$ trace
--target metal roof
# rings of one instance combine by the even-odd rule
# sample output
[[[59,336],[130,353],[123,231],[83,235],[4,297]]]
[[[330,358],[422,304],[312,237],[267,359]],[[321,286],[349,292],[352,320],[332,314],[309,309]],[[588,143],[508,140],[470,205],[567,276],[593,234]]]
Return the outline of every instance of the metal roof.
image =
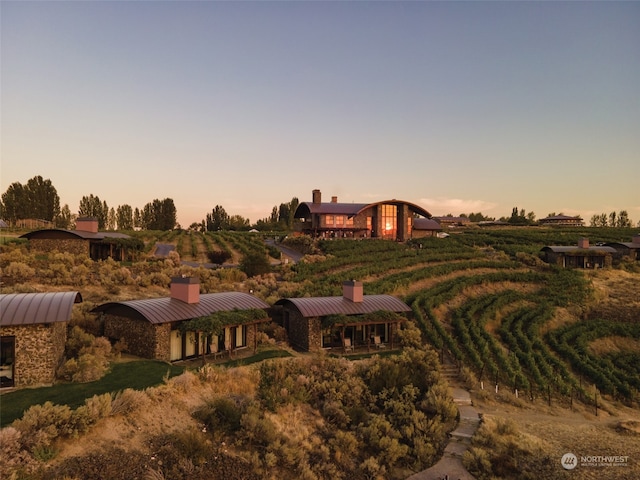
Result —
[[[416,230],[442,230],[442,227],[439,222],[433,219],[423,218],[416,218],[413,222],[413,228]]]
[[[337,314],[353,315],[369,313],[377,311],[410,312],[411,308],[403,302],[396,298],[390,295],[363,295],[363,302],[353,302],[342,296],[302,298],[290,298],[278,300],[275,305],[284,305],[288,303],[292,304],[299,310],[303,317],[316,317]]]
[[[59,238],[62,236],[72,237],[91,240],[101,240],[107,238],[130,238],[130,236],[128,235],[116,232],[99,232],[95,233],[87,231],[77,230],[51,229],[44,229],[42,230],[38,230],[24,234],[20,238],[33,239],[31,238],[45,239],[54,237]]]
[[[82,302],[82,298],[79,292],[70,292],[28,293],[6,294],[0,295],[0,326],[44,324],[69,321],[73,304]]]
[[[565,253],[573,252],[575,253],[594,254],[618,253],[614,248],[605,246],[591,246],[588,248],[582,248],[575,246],[547,246],[542,248],[543,251],[547,251],[549,250],[556,253]]]
[[[200,294],[198,303],[190,304],[174,298],[169,297],[105,303],[94,308],[91,312],[100,312],[132,318],[145,319],[154,324],[161,324],[176,321],[187,320],[204,316],[220,311],[259,309],[266,309],[270,306],[260,299],[250,294],[239,292],[225,292],[221,293]]]
[[[349,203],[327,202],[320,203],[306,202],[301,202],[295,212],[295,218],[300,218],[306,216],[305,210],[312,214],[328,214],[353,216],[358,214],[364,210],[375,206],[384,204],[399,205],[407,205],[411,211],[428,218],[432,215],[423,208],[415,204],[400,200],[392,199],[368,204],[362,203]]]

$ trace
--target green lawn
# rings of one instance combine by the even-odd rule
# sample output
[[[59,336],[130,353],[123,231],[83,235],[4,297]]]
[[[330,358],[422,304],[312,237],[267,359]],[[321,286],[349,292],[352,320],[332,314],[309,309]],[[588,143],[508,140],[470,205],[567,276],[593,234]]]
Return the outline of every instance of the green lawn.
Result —
[[[130,362],[113,364],[110,372],[98,381],[86,383],[74,383],[58,384],[50,387],[28,388],[0,395],[0,427],[7,426],[16,419],[22,417],[24,411],[33,405],[42,404],[48,401],[58,405],[67,405],[71,408],[76,408],[84,404],[85,399],[101,393],[115,392],[129,388],[140,390],[162,383],[164,376],[172,377],[180,374],[184,371],[184,367],[151,360],[143,360]]]

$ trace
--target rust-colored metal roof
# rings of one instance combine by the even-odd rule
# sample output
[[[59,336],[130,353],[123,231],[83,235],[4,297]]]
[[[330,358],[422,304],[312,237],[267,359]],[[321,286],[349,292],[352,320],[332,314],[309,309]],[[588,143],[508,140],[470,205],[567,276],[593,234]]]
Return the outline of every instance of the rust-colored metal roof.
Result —
[[[101,312],[130,318],[145,319],[154,324],[161,324],[176,321],[187,320],[208,315],[215,312],[222,311],[258,309],[269,309],[269,304],[250,294],[239,292],[224,292],[220,293],[200,294],[198,303],[190,304],[174,298],[168,297],[117,302],[111,302],[100,305],[91,311],[96,312]]]
[[[66,292],[30,293],[5,294],[0,295],[0,326],[8,326],[42,324],[69,321],[73,304],[82,302],[82,298],[79,292]]]
[[[321,214],[338,215],[355,216],[364,210],[381,204],[402,205],[407,205],[411,211],[422,216],[429,218],[431,214],[423,208],[415,204],[400,200],[393,199],[366,204],[362,203],[349,203],[327,202],[322,203],[304,202],[300,203],[294,214],[295,218],[300,218],[305,217],[309,214]]]
[[[317,317],[335,314],[355,315],[360,314],[371,313],[377,311],[407,312],[412,311],[410,307],[400,300],[390,295],[363,295],[363,302],[353,302],[342,296],[302,298],[290,298],[278,300],[275,305],[280,305],[293,304],[300,312],[303,317]]]

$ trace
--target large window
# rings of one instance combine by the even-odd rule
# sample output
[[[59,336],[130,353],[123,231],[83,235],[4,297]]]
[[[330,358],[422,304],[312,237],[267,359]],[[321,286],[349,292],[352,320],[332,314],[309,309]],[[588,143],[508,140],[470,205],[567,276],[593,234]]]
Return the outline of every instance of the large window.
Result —
[[[394,205],[383,204],[381,207],[382,212],[382,230],[381,234],[382,238],[387,239],[395,239],[397,236],[397,207]]]

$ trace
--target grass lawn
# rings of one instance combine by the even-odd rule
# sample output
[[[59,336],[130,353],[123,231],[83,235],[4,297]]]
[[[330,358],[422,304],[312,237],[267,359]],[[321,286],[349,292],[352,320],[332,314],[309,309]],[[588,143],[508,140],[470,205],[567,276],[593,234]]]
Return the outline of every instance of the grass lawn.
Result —
[[[74,409],[84,404],[85,399],[100,394],[119,391],[129,388],[140,390],[160,384],[165,376],[172,377],[180,374],[184,371],[184,367],[151,360],[143,360],[130,362],[113,364],[110,372],[98,381],[86,383],[74,383],[58,384],[50,387],[28,388],[0,395],[0,427],[5,427],[18,418],[22,417],[24,411],[33,405],[42,404],[48,401],[58,405],[66,405]]]

